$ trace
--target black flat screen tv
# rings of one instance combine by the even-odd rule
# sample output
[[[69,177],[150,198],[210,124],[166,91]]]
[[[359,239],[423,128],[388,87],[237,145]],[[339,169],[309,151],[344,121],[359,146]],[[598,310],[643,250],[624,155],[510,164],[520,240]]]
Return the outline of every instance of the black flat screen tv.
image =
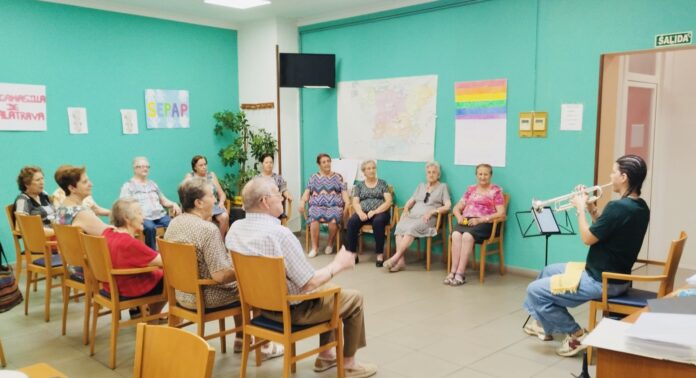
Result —
[[[335,54],[310,54],[288,53],[280,53],[280,87],[324,87],[335,88]]]

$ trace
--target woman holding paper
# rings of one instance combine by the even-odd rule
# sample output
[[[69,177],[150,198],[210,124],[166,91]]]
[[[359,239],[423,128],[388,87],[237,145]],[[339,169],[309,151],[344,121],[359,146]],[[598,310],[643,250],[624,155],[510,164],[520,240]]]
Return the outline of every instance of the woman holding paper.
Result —
[[[565,264],[555,264],[547,266],[527,289],[527,296],[524,307],[533,319],[524,326],[525,333],[538,337],[544,341],[553,340],[551,334],[558,333],[567,334],[557,353],[562,356],[573,356],[587,347],[581,343],[588,332],[580,327],[568,311],[567,307],[576,307],[590,300],[601,299],[603,290],[602,279],[602,272],[612,272],[630,274],[639,252],[648,226],[650,211],[645,201],[640,198],[642,184],[647,174],[647,168],[643,159],[635,155],[626,155],[616,160],[610,175],[612,188],[622,198],[608,202],[601,215],[595,203],[587,204],[588,195],[579,188],[579,195],[570,200],[577,211],[578,231],[584,244],[591,246],[585,263],[572,262]],[[629,282],[609,279],[607,291],[610,297],[620,295],[629,288]],[[585,214],[585,209],[589,212],[592,222],[590,226]]]
[[[492,166],[488,164],[479,164],[475,169],[477,184],[469,186],[467,190],[454,207],[453,213],[457,223],[453,228],[451,236],[452,244],[452,270],[444,280],[444,285],[459,286],[466,282],[464,274],[466,269],[466,264],[474,250],[475,243],[480,243],[490,237],[492,229],[492,221],[497,217],[503,216],[505,212],[502,187],[491,183],[491,178],[493,173]]]

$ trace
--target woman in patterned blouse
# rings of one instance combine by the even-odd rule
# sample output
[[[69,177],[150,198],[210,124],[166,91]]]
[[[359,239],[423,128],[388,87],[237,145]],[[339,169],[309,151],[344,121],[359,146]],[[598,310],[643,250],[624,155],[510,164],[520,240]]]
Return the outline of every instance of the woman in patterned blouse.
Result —
[[[490,236],[492,228],[492,219],[505,214],[503,193],[502,188],[497,185],[491,183],[492,167],[488,164],[479,164],[476,168],[477,185],[470,185],[453,210],[457,223],[452,231],[452,270],[444,280],[444,284],[454,286],[462,285],[465,281],[464,273],[468,259],[473,252],[475,243],[481,243]]]
[[[341,175],[331,171],[331,159],[328,154],[320,153],[316,160],[320,170],[311,176],[299,204],[299,212],[305,214],[305,203],[309,203],[307,214],[307,221],[310,234],[312,247],[308,254],[310,258],[315,257],[317,253],[320,223],[328,223],[329,231],[328,243],[325,249],[325,254],[333,254],[332,245],[338,229],[337,225],[342,222],[346,207],[349,201],[346,186]]]
[[[287,183],[282,176],[273,172],[274,164],[274,155],[266,153],[262,155],[260,161],[262,164],[262,169],[257,177],[267,177],[272,179],[276,185],[284,200],[288,200],[293,201],[290,193],[287,189]],[[286,218],[287,209],[284,208],[283,214],[281,214],[280,218]]]
[[[44,226],[45,235],[49,236],[55,235],[51,225],[55,218],[55,210],[48,196],[44,190],[44,176],[41,168],[34,166],[24,166],[21,170],[17,178],[17,182],[20,193],[15,200],[13,212],[26,215],[40,215]]]
[[[390,220],[389,210],[393,200],[387,184],[384,180],[377,177],[376,164],[375,160],[366,160],[361,165],[361,170],[365,176],[365,180],[359,182],[353,187],[352,194],[352,206],[355,212],[349,219],[347,223],[347,229],[346,248],[352,252],[356,252],[360,228],[366,224],[371,224],[373,227],[375,241],[376,263],[377,267],[383,267],[383,254],[385,239],[385,228]]]

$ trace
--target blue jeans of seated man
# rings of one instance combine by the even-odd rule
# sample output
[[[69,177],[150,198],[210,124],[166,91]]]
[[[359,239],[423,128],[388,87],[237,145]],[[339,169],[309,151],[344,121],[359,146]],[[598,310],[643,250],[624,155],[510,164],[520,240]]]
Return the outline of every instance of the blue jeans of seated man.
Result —
[[[551,264],[543,269],[536,280],[529,284],[527,290],[527,297],[524,303],[524,307],[531,316],[538,321],[548,335],[555,333],[564,333],[568,334],[576,332],[581,328],[568,311],[567,307],[576,307],[590,300],[602,299],[602,283],[595,280],[584,271],[576,293],[569,292],[557,295],[550,292],[550,277],[556,274],[564,273],[566,263]],[[609,284],[608,293],[609,297],[620,295],[628,289],[629,283],[623,284]]]
[[[145,244],[151,248],[156,250],[156,227],[168,227],[171,219],[168,215],[166,215],[158,219],[152,220],[145,219],[143,224],[144,228]]]

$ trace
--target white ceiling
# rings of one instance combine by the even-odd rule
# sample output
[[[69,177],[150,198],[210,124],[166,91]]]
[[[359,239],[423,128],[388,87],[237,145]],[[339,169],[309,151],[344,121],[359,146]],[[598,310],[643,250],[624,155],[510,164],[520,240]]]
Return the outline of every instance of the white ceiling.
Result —
[[[237,29],[246,23],[265,19],[280,18],[296,20],[299,26],[382,11],[417,4],[430,2],[435,0],[271,0],[272,4],[244,10],[239,10],[213,5],[206,4],[201,0],[42,0],[44,1],[104,10],[172,20],[226,28]]]

